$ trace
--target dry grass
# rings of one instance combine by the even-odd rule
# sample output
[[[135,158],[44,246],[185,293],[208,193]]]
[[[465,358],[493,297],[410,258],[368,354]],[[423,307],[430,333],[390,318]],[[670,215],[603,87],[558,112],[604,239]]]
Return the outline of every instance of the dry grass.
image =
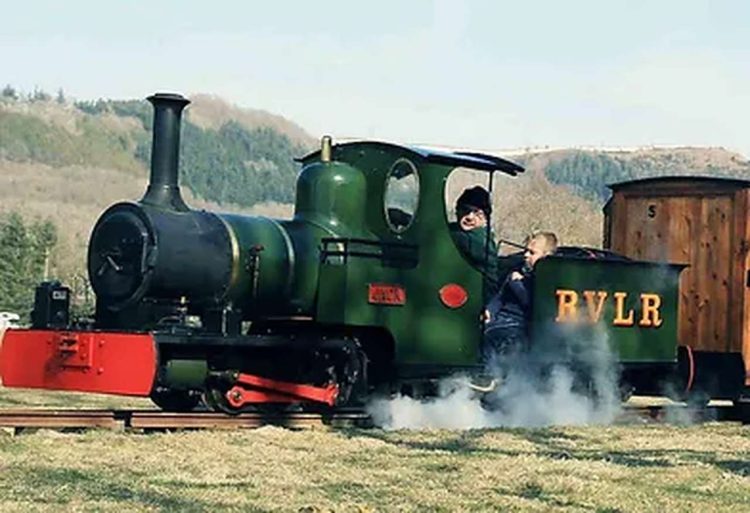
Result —
[[[209,128],[217,130],[224,124],[233,120],[250,130],[262,127],[270,127],[287,136],[290,140],[307,148],[311,148],[315,143],[315,139],[300,126],[282,116],[271,113],[263,110],[243,108],[231,104],[217,96],[205,94],[194,94],[189,96],[192,103],[186,114],[190,121],[203,128]]]
[[[681,147],[677,148],[647,148],[629,152],[607,152],[610,156],[620,158],[624,160],[635,160],[650,161],[657,165],[662,161],[667,160],[676,168],[681,168],[686,170],[705,169],[712,167],[732,171],[742,171],[747,172],[750,168],[750,163],[746,157],[739,154],[720,147],[704,147],[700,148],[688,147]]]
[[[16,436],[0,433],[0,511],[222,511],[572,511],[608,513],[638,511],[680,512],[687,511],[745,512],[750,499],[750,428],[730,423],[711,423],[697,426],[641,425],[452,431],[313,430],[293,431],[272,427],[246,431],[208,431],[147,434],[94,431],[80,433],[36,432]],[[106,408],[149,408],[147,400],[78,394],[0,389],[0,408],[39,406]]]
[[[27,219],[49,219],[57,226],[59,238],[52,256],[53,274],[58,277],[67,278],[84,270],[87,241],[95,221],[106,207],[117,201],[140,198],[145,188],[146,170],[140,177],[114,170],[75,166],[56,168],[40,164],[17,163],[0,160],[0,212],[18,211]]]
[[[609,513],[631,511],[746,511],[750,495],[750,438],[746,427],[712,424],[699,427],[637,426],[503,430],[398,432],[317,430],[297,432],[271,427],[248,431],[222,432],[203,431],[144,435],[106,432],[63,434],[45,431],[13,437],[0,435],[0,511],[193,511],[583,511]]]
[[[40,119],[49,125],[54,125],[60,127],[74,135],[82,135],[78,123],[86,116],[72,104],[60,104],[56,102],[33,102],[19,101],[17,102],[4,102],[0,103],[0,107],[5,111],[26,115],[33,116]]]
[[[27,408],[64,408],[115,409],[155,409],[155,405],[148,398],[142,398],[71,392],[52,392],[40,390],[31,390],[3,388],[0,381],[0,409]]]
[[[728,170],[734,172],[747,172],[750,167],[750,162],[747,157],[720,147],[672,147],[666,148],[648,147],[637,149],[620,150],[603,148],[598,150],[584,150],[574,148],[540,152],[536,153],[532,150],[525,154],[527,169],[543,169],[551,163],[561,161],[581,151],[590,151],[625,161],[633,161],[650,162],[655,169],[674,168],[673,174],[705,174],[705,170],[711,168]]]

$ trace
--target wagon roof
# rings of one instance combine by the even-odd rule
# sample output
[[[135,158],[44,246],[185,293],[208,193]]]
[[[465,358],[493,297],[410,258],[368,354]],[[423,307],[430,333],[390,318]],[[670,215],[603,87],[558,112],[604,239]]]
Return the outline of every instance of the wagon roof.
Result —
[[[498,171],[514,176],[525,171],[523,167],[513,162],[496,156],[475,152],[462,151],[450,152],[412,146],[403,146],[390,143],[374,141],[360,141],[333,145],[334,159],[337,150],[350,149],[367,149],[396,150],[410,152],[416,157],[420,158],[430,163],[456,167],[462,167],[491,172]],[[320,150],[317,150],[296,160],[300,162],[306,163],[319,157]]]
[[[645,178],[615,183],[606,185],[613,191],[628,188],[638,188],[658,184],[666,184],[678,182],[693,182],[697,185],[719,185],[740,188],[750,188],[750,181],[736,178],[709,176],[679,175],[681,176],[665,176]]]

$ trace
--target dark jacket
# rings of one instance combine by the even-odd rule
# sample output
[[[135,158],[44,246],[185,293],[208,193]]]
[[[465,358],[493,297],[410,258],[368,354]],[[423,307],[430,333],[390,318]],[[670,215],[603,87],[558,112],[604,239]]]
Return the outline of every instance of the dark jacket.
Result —
[[[487,306],[487,309],[490,315],[488,326],[499,323],[521,323],[527,326],[530,321],[531,301],[531,292],[533,289],[533,275],[529,272],[520,271],[524,278],[517,280],[510,279],[510,273],[501,288],[499,293],[491,299]]]
[[[499,291],[501,283],[498,278],[498,250],[492,234],[488,240],[488,228],[482,227],[467,231],[461,229],[458,223],[451,223],[450,228],[452,236],[456,245],[471,265],[481,272],[484,277],[484,292],[486,300],[492,297]]]

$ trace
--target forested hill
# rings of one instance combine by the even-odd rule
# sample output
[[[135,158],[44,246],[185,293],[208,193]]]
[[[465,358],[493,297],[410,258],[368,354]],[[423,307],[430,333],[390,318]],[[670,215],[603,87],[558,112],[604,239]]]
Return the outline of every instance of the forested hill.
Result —
[[[243,111],[212,97],[199,96],[197,101],[187,109],[183,124],[181,160],[181,182],[196,196],[208,201],[248,207],[261,202],[292,202],[298,165],[292,160],[310,150],[314,141],[301,128],[282,118],[262,111]],[[6,88],[0,99],[0,159],[15,162],[32,162],[60,168],[73,165],[112,169],[134,174],[146,174],[151,142],[152,106],[144,100],[105,100],[70,103],[63,98],[54,99],[48,96],[20,98]]]
[[[609,184],[649,177],[684,175],[723,176],[750,180],[750,161],[741,155],[719,148],[658,148],[627,151],[583,151],[567,150],[527,157],[526,160],[541,159],[538,165],[551,183],[569,186],[579,195],[600,204],[604,203],[610,195]]]
[[[261,110],[237,108],[214,96],[193,94],[183,122],[181,161],[181,183],[197,197],[209,202],[247,207],[266,202],[289,203],[293,200],[295,181],[298,167],[292,159],[309,151],[315,144],[313,138],[293,122]],[[145,100],[100,100],[92,102],[69,102],[61,92],[56,97],[40,91],[22,97],[8,85],[0,94],[0,161],[49,165],[53,167],[80,166],[96,169],[120,170],[133,176],[145,176],[150,152],[152,108]],[[750,178],[750,163],[746,158],[720,148],[656,148],[631,151],[560,150],[528,153],[518,158],[553,184],[568,186],[578,195],[601,205],[609,195],[608,184],[645,177],[692,174]]]
[[[122,200],[138,200],[145,191],[151,142],[152,107],[144,100],[103,100],[92,102],[72,102],[61,92],[54,96],[39,90],[21,96],[10,85],[0,90],[0,250],[0,310],[29,311],[33,296],[33,283],[56,277],[72,287],[78,305],[91,303],[85,268],[87,242],[93,224],[107,206]],[[529,172],[501,183],[495,198],[495,232],[507,239],[521,241],[531,231],[542,229],[555,231],[567,245],[597,246],[601,240],[601,206],[608,193],[605,184],[646,176],[673,174],[720,174],[750,178],[748,159],[721,149],[687,148],[613,152],[568,150],[514,153],[513,159],[523,161]],[[308,152],[316,142],[293,122],[260,110],[239,109],[211,96],[193,95],[182,124],[181,181],[186,202],[193,207],[279,217],[290,216],[299,166],[292,159]]]

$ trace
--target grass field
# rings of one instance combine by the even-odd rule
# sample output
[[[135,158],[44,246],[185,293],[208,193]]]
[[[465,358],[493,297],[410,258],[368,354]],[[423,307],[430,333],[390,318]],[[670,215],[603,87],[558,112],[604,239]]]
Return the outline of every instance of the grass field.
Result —
[[[386,432],[377,430],[333,431],[324,430],[290,431],[272,426],[250,431],[141,434],[90,431],[74,435],[44,431],[12,437],[0,435],[0,511],[301,511],[561,511],[622,512],[747,511],[750,504],[750,431],[737,425],[714,424],[692,427],[642,426],[555,428],[527,430],[419,431]]]
[[[187,512],[240,511],[573,511],[607,513],[623,512],[750,511],[750,428],[734,423],[710,423],[696,426],[636,425],[519,429],[392,431],[323,429],[294,431],[273,427],[242,431],[190,431],[150,434],[97,431],[65,433],[43,430],[15,435],[0,432],[0,512],[53,511],[183,511]],[[149,400],[86,394],[0,389],[0,408],[50,407],[67,408],[153,408]]]
[[[0,512],[53,511],[307,511],[572,511],[608,513],[623,512],[750,511],[750,428],[734,423],[710,423],[696,426],[638,425],[449,431],[316,430],[294,431],[273,427],[242,431],[189,431],[149,434],[96,431],[64,433],[43,430],[14,436],[0,433]],[[27,406],[147,407],[144,400],[0,390],[0,408]]]

